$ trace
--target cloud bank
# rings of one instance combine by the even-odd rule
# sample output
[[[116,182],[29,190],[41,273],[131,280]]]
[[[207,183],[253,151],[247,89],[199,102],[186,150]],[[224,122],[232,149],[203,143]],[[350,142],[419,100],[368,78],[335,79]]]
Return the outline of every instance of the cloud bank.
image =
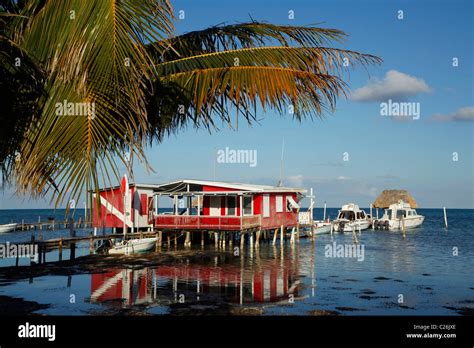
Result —
[[[365,86],[355,90],[351,95],[351,99],[355,101],[366,102],[385,101],[389,99],[395,100],[399,100],[422,93],[427,93],[431,92],[431,88],[426,83],[423,79],[419,78],[394,70],[390,70],[386,74],[383,80],[373,79]]]
[[[473,122],[474,120],[474,106],[469,106],[461,108],[454,112],[449,114],[436,114],[432,116],[432,119],[436,121],[443,122],[448,122],[452,121],[457,122]]]

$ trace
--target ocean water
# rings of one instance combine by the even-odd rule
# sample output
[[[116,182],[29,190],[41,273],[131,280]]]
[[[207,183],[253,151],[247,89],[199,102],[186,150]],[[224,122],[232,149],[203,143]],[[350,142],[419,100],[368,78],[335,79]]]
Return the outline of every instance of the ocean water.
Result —
[[[216,250],[212,244],[201,249],[199,242],[190,251],[183,248],[181,243],[177,249],[164,247],[160,253],[151,253],[101,262],[100,257],[73,264],[64,263],[46,267],[40,266],[31,271],[25,267],[14,268],[14,259],[0,259],[0,311],[7,314],[28,313],[54,315],[166,314],[179,315],[215,314],[234,315],[244,314],[271,315],[474,315],[474,210],[448,209],[449,230],[444,228],[443,211],[439,209],[417,209],[426,218],[420,229],[408,230],[404,239],[402,232],[363,230],[359,238],[359,253],[353,257],[330,257],[334,247],[354,246],[352,234],[319,235],[314,241],[303,238],[292,247],[288,241],[283,245],[262,241],[258,249],[246,245],[242,254],[227,246],[225,250]],[[0,223],[25,220],[31,223],[55,215],[57,220],[63,220],[65,211],[35,210],[2,210],[0,214]],[[26,241],[30,240],[32,231],[0,234],[0,243]],[[38,236],[41,232],[45,239],[70,234],[64,230],[34,232]],[[89,254],[89,246],[79,244],[76,257]],[[50,251],[46,258],[49,263],[58,259],[57,251]],[[322,209],[314,209],[315,218],[322,218]],[[328,209],[328,215],[335,217],[338,209]],[[77,235],[88,235],[89,231],[78,230]],[[20,265],[29,265],[29,259],[20,260]],[[63,259],[68,259],[68,252],[65,248]],[[75,219],[84,213],[78,210]]]

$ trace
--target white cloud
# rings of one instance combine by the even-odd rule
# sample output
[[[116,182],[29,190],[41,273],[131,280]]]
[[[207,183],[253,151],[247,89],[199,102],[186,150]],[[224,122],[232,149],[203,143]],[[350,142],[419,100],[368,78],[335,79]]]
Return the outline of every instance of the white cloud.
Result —
[[[474,106],[467,106],[469,107],[465,107],[461,108],[454,112],[449,114],[436,114],[432,116],[433,120],[443,122],[455,121],[460,122],[470,122],[474,121]]]
[[[350,180],[350,178],[345,176],[339,176],[338,175],[337,180],[342,181]]]
[[[378,101],[385,101],[389,99],[398,100],[412,96],[421,93],[429,93],[431,89],[424,80],[395,70],[389,70],[386,74],[383,80],[373,79],[369,81],[367,85],[355,90],[351,95],[352,100],[365,102]]]

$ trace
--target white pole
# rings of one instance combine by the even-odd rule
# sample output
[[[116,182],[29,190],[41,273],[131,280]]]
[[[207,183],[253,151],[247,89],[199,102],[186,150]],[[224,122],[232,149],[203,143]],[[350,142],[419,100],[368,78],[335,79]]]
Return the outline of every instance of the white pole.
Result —
[[[84,226],[86,225],[87,219],[87,202],[84,202]]]
[[[323,221],[326,221],[326,202],[324,202],[324,210],[323,217]]]
[[[313,188],[310,188],[310,208],[311,206],[310,213],[310,223],[312,226],[313,218],[313,211],[314,203]]]
[[[448,226],[447,215],[446,211],[446,207],[443,207],[444,215],[445,227],[447,230]]]

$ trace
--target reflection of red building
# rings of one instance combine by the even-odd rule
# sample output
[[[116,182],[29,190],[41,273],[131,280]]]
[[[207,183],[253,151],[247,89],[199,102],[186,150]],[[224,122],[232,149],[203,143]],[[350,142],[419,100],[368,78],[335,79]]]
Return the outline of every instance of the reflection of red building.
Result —
[[[185,295],[188,300],[193,301],[204,298],[207,294],[218,295],[228,302],[241,303],[253,303],[274,302],[288,299],[289,294],[293,294],[296,298],[298,289],[296,284],[297,270],[290,268],[294,264],[289,261],[281,263],[281,260],[268,260],[254,271],[246,270],[236,265],[225,265],[220,267],[196,265],[184,265],[160,266],[154,269],[148,268],[133,271],[124,269],[111,271],[103,274],[92,274],[91,301],[95,302],[120,301],[125,305],[132,305],[155,302],[157,298],[166,299],[172,302],[176,300],[176,293]],[[193,293],[196,296],[190,297]]]
[[[93,274],[91,282],[91,301],[95,302],[116,301],[121,301],[124,305],[128,305],[146,303],[150,302],[152,299],[149,289],[149,285],[152,278],[151,270],[147,269],[138,270],[120,269],[98,274]]]

